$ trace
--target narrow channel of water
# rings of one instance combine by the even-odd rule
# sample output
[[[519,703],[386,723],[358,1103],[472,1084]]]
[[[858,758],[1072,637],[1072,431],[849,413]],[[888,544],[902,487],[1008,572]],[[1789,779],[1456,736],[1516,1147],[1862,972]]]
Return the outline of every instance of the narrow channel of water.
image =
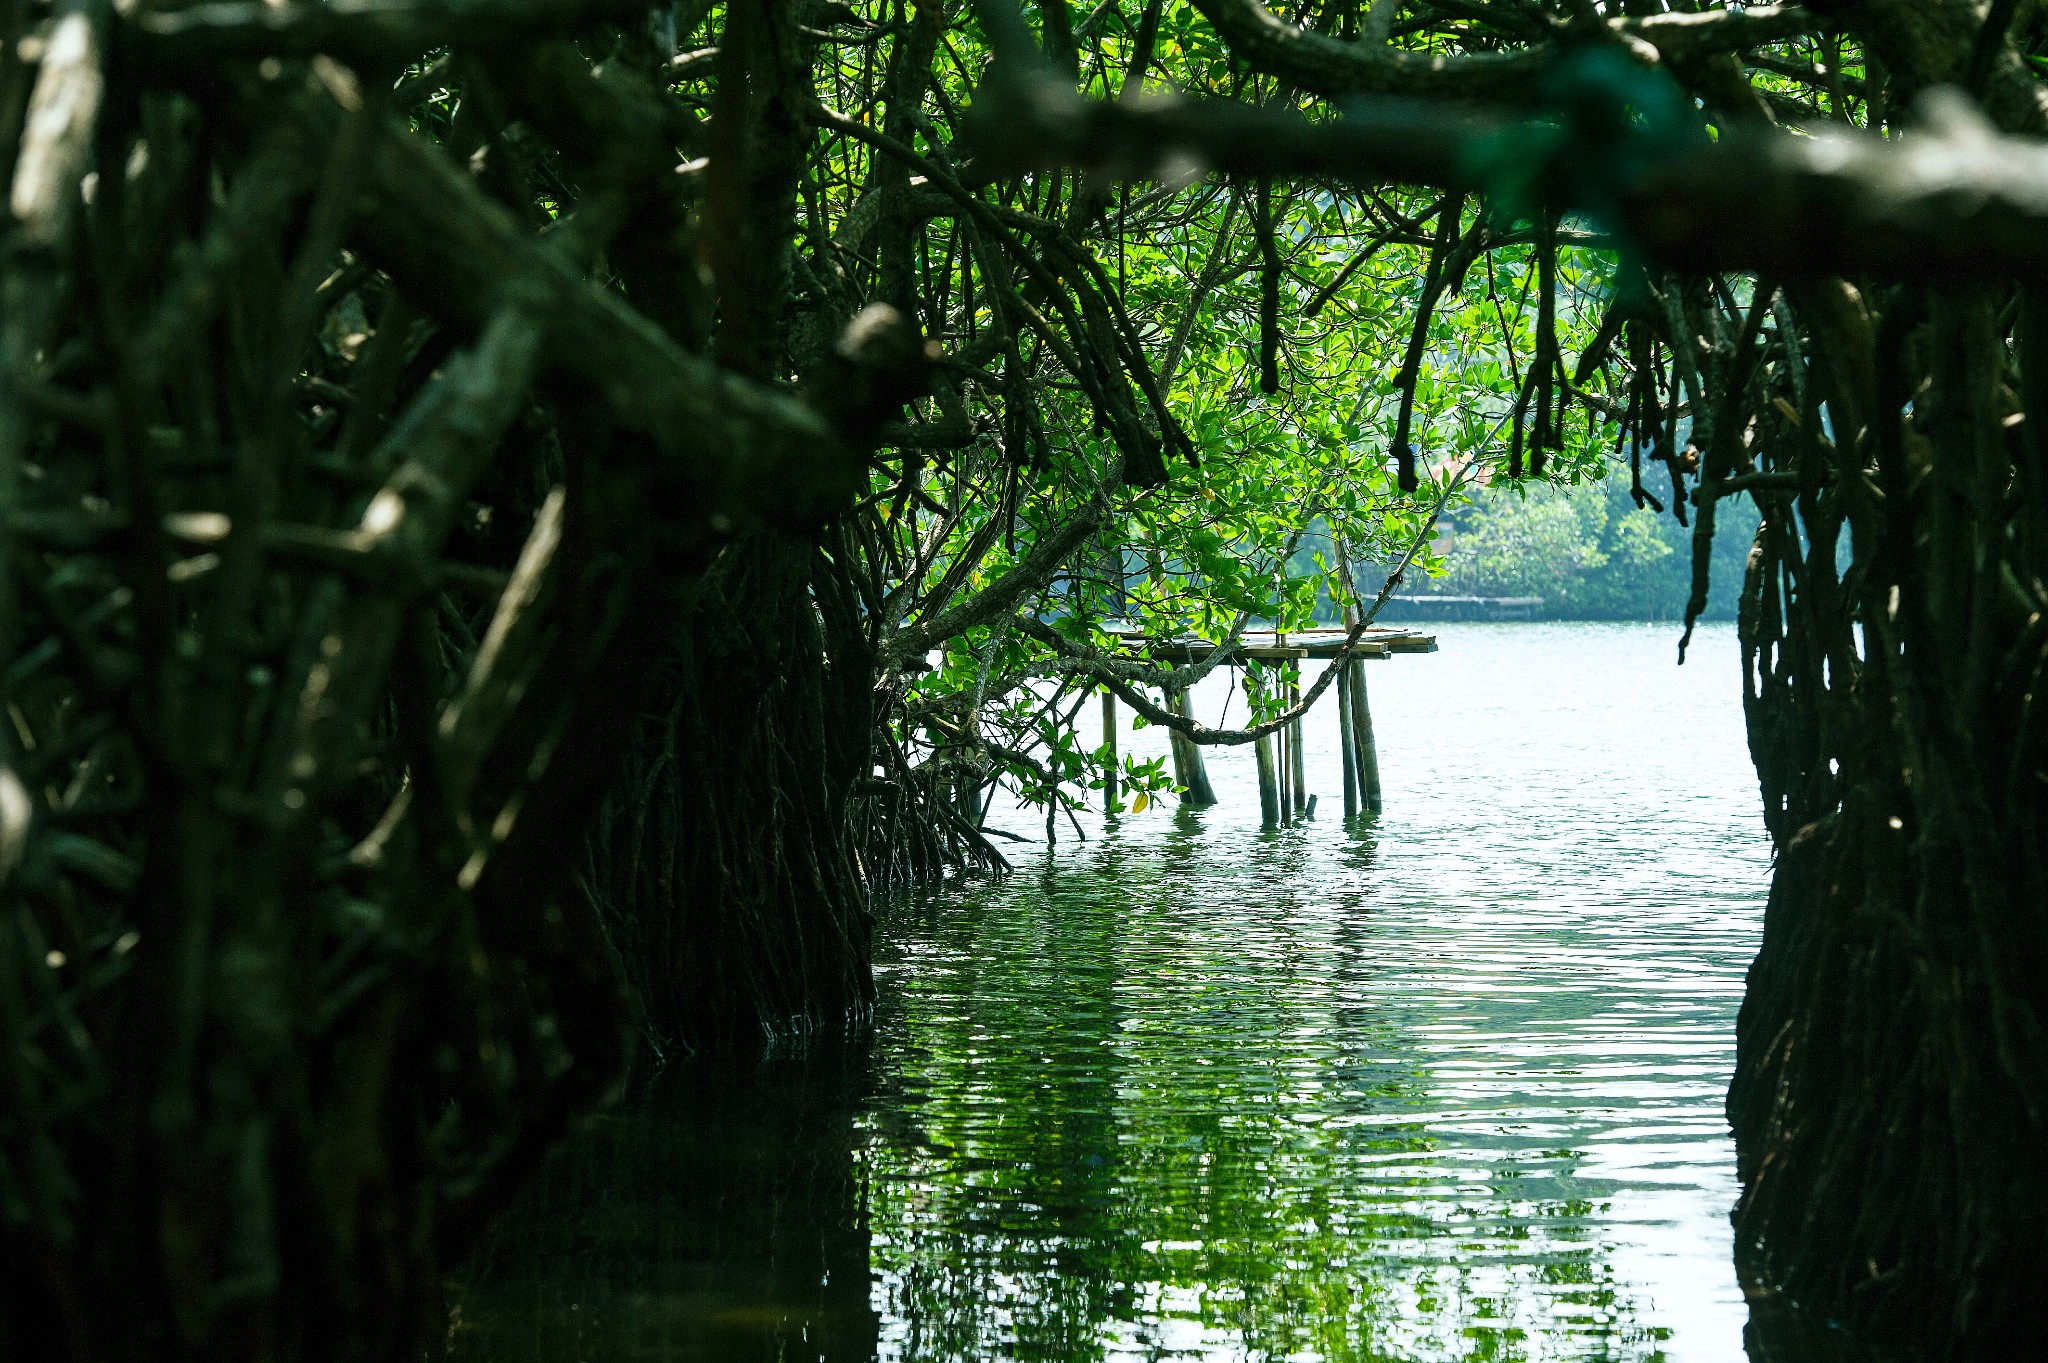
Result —
[[[1442,626],[1442,652],[1369,666],[1389,810],[1377,822],[1343,824],[1332,713],[1310,718],[1308,767],[1321,818],[1261,831],[1249,749],[1211,754],[1220,807],[1197,813],[1165,808],[1016,850],[1017,872],[881,906],[880,1016],[874,1037],[737,1073],[681,1072],[560,1156],[460,1294],[455,1356],[493,1360],[644,1359],[1740,1359],[1744,1312],[1731,1261],[1732,1148],[1721,1113],[1742,979],[1758,933],[1769,860],[1742,733],[1733,631],[1705,629],[1681,671],[1671,626]],[[1202,718],[1245,711],[1220,677],[1196,696]],[[1125,735],[1126,750],[1164,750],[1154,729]],[[995,820],[1040,838],[1038,821]]]

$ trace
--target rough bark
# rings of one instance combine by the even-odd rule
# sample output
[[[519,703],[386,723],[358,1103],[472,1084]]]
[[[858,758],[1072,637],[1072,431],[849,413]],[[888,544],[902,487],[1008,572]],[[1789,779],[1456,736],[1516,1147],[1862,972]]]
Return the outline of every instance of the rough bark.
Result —
[[[1988,289],[1929,296],[1897,289],[1870,310],[1841,286],[1805,298],[1813,333],[1834,363],[1824,372],[1841,450],[1786,432],[1782,463],[1835,493],[1768,499],[1742,612],[1751,738],[1781,859],[1739,1027],[1738,1072],[1729,1099],[1744,1186],[1736,1229],[1751,1272],[1808,1315],[1836,1321],[1878,1355],[1965,1359],[2023,1351],[2033,1331],[2031,1303],[2048,1258],[2037,1215],[2048,1185],[2037,1151],[2047,1129],[2048,882],[2043,873],[2048,754],[2037,718],[2043,670],[2042,529],[2048,518],[2037,445],[2041,354],[2029,320],[2008,339]],[[1853,567],[1837,578],[1834,545],[1843,532],[1853,539]]]

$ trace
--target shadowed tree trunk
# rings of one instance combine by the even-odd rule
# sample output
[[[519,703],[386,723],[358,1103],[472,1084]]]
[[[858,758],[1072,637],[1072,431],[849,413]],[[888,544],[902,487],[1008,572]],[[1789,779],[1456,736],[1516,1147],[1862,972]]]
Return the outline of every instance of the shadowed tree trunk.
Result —
[[[866,767],[873,679],[856,630],[846,650],[827,650],[824,619],[809,593],[813,573],[833,570],[815,545],[760,534],[728,550],[704,581],[658,689],[661,710],[642,719],[640,739],[594,837],[591,880],[611,937],[658,1046],[755,1044],[766,1037],[836,1026],[864,1015],[872,1000],[869,954],[870,920],[846,819],[849,792]]]
[[[2048,751],[2041,720],[2048,498],[2039,434],[2048,420],[2037,304],[2025,299],[2010,343],[1990,290],[1891,290],[1868,315],[1852,290],[1816,290],[1810,312],[1827,366],[1816,366],[1843,445],[1868,455],[1876,477],[1831,498],[1769,499],[1750,570],[1742,616],[1752,746],[1781,856],[1740,1020],[1738,1070],[1729,1100],[1745,1190],[1735,1220],[1749,1271],[1810,1315],[1839,1321],[1862,1346],[1903,1357],[1969,1359],[2023,1354],[2038,1331],[2034,1306],[2048,1262],[2040,1221],[2048,1180],[2039,1152],[2048,1124],[2048,884]],[[1844,532],[1854,539],[1854,566],[1837,579],[1835,542]],[[1803,440],[1787,463],[1835,457]]]
[[[875,430],[923,380],[922,341],[879,313],[825,351],[808,392],[723,371],[683,347],[690,299],[650,296],[651,316],[591,270],[628,216],[636,146],[660,145],[666,194],[690,129],[658,100],[654,112],[557,34],[585,17],[576,7],[481,16],[494,71],[467,84],[460,112],[393,70],[450,40],[444,11],[234,7],[201,15],[64,3],[47,26],[20,5],[0,12],[0,146],[12,183],[0,239],[0,1011],[0,1355],[39,1359],[414,1359],[444,1331],[441,1279],[575,1119],[603,1101],[626,1068],[628,1011],[599,924],[572,879],[578,851],[696,586],[734,535],[814,534],[862,482]],[[534,159],[544,160],[555,217],[534,212]],[[523,101],[546,111],[509,138],[502,120]],[[800,599],[815,545],[787,550]]]
[[[812,543],[758,531],[730,546],[697,590],[628,769],[614,793],[593,844],[589,880],[656,1046],[668,1050],[745,1042],[856,1022],[872,1000],[865,890],[848,835],[848,793],[866,768],[873,669],[857,625],[845,620],[828,658],[825,617],[812,582],[841,570]],[[722,37],[705,250],[719,301],[714,349],[725,368],[765,381],[820,358],[790,355],[790,244],[805,145],[812,43],[796,29],[803,3],[765,2],[729,8]],[[844,595],[829,579],[816,587],[820,598]]]

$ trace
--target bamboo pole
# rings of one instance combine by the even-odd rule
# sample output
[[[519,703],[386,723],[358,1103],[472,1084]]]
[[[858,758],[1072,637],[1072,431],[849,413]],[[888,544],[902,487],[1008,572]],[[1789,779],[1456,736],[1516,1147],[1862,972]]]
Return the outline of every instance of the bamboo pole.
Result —
[[[1103,796],[1105,815],[1116,815],[1120,797],[1117,742],[1117,705],[1114,692],[1106,685],[1101,692],[1103,743],[1105,762]]]
[[[1347,821],[1359,812],[1359,785],[1354,746],[1350,680],[1349,674],[1357,664],[1354,660],[1347,660],[1341,666],[1343,670],[1336,688],[1338,698],[1339,742],[1342,766],[1344,814]]]
[[[1282,822],[1281,790],[1274,743],[1271,734],[1258,737],[1255,743],[1262,819],[1265,825],[1273,826]]]
[[[1280,823],[1292,823],[1297,811],[1291,799],[1292,784],[1290,777],[1290,750],[1287,733],[1283,727],[1274,739],[1274,753]],[[1285,664],[1275,664],[1276,669],[1272,684],[1274,694],[1283,706],[1288,702],[1287,684],[1282,673]],[[1276,647],[1286,648],[1286,635],[1275,634]]]

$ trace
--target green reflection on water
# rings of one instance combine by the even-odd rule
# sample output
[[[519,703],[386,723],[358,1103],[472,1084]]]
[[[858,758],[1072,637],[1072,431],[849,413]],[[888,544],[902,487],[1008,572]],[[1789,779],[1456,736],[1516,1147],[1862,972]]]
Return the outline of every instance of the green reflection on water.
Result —
[[[1114,847],[996,887],[978,886],[891,906],[884,917],[896,1009],[883,1022],[885,1066],[901,1106],[867,1119],[871,1252],[884,1318],[884,1354],[916,1359],[1084,1359],[1212,1354],[1267,1359],[1654,1357],[1663,1331],[1637,1323],[1588,1225],[1601,1208],[1574,1187],[1575,1151],[1507,1149],[1479,1167],[1445,1169],[1426,1118],[1427,1088],[1404,1017],[1375,1002],[1371,910],[1354,898],[1307,905],[1283,886],[1303,884],[1298,848],[1283,834],[1264,838],[1233,881],[1236,912],[1217,913],[1213,890],[1191,903],[1184,876],[1204,855],[1184,836],[1133,854]],[[1347,849],[1355,870],[1370,856],[1362,841]]]
[[[1720,1107],[1768,863],[1738,716],[1733,635],[1704,629],[1694,651],[1702,672],[1682,752],[1663,742],[1672,681],[1668,632],[1622,627],[1469,627],[1444,634],[1459,668],[1378,672],[1374,703],[1390,716],[1451,716],[1427,731],[1390,725],[1383,751],[1390,787],[1408,793],[1379,829],[1331,822],[1260,832],[1246,756],[1218,754],[1210,767],[1225,803],[1206,815],[1139,819],[1083,847],[1027,848],[1017,875],[879,905],[882,1011],[872,1036],[739,1070],[685,1066],[565,1150],[458,1285],[453,1357],[502,1363],[576,1360],[1391,1359],[1730,1360],[1740,1358],[1742,1305],[1728,1253],[1733,1157]],[[1335,752],[1310,728],[1311,786],[1335,789]]]
[[[694,1064],[661,1076],[622,1110],[602,1117],[558,1152],[451,1287],[450,1358],[498,1363],[608,1363],[612,1360],[673,1360],[679,1363],[798,1359],[854,1363],[874,1357],[877,1321],[872,1306],[853,1121],[869,1076],[866,1045],[857,1041],[747,1065]]]

